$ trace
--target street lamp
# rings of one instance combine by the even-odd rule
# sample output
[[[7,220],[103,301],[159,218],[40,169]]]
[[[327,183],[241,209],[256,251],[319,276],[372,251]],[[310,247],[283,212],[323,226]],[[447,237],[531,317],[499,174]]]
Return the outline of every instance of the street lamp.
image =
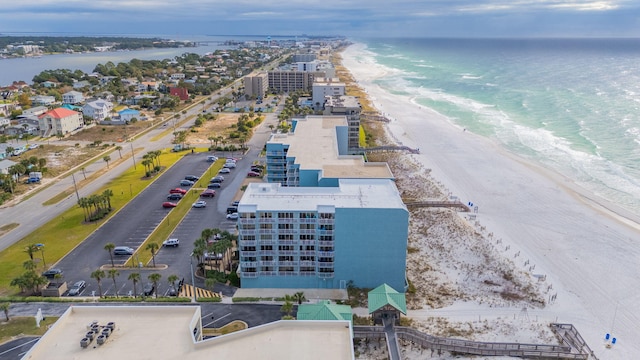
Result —
[[[45,245],[41,243],[39,243],[35,245],[39,248],[37,249],[40,250],[42,258],[43,266],[46,270],[46,264],[44,255],[44,251],[43,249]]]
[[[193,293],[193,297],[192,302],[196,303],[196,293],[195,280],[193,266],[193,255],[194,257],[193,251],[190,255],[190,263],[191,277],[193,290],[192,293]]]

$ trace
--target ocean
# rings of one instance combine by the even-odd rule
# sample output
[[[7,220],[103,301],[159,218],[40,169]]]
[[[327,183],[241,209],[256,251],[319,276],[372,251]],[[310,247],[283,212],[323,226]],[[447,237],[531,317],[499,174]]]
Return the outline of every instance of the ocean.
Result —
[[[587,191],[640,215],[640,39],[398,39],[371,39],[358,41],[367,45],[359,61],[385,67],[386,75],[374,82],[390,93],[409,97],[412,102],[435,110],[463,129],[487,137],[511,153],[543,166],[570,179]]]

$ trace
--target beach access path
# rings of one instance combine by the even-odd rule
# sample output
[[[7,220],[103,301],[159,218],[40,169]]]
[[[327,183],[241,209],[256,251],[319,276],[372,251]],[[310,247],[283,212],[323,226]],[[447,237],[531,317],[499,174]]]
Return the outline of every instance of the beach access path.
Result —
[[[431,175],[446,186],[446,191],[457,197],[464,203],[472,202],[478,208],[477,221],[505,245],[505,256],[521,264],[523,269],[532,273],[546,275],[551,288],[549,294],[556,295],[556,300],[546,307],[543,312],[549,322],[573,323],[600,359],[630,359],[640,357],[640,285],[640,247],[638,243],[640,232],[633,216],[620,210],[618,215],[604,208],[614,209],[613,205],[591,197],[568,180],[506,152],[489,139],[476,135],[457,126],[444,116],[413,102],[410,96],[389,94],[373,82],[386,75],[386,69],[361,57],[364,45],[356,43],[343,52],[343,65],[349,70],[379,110],[393,120],[387,125],[393,139],[403,145],[420,149],[420,154],[407,155],[431,170]],[[608,333],[617,338],[619,342],[610,349],[605,348],[604,337]]]

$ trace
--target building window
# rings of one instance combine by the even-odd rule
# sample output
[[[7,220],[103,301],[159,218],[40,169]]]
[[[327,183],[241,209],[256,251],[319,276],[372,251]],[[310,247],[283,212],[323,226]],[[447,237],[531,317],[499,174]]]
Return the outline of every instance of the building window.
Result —
[[[279,240],[294,240],[294,235],[292,234],[279,234],[278,237]]]
[[[293,213],[289,212],[279,212],[278,214],[278,218],[281,219],[292,219],[293,217]]]
[[[315,229],[315,224],[305,223],[301,223],[303,224],[299,224],[299,229],[305,230],[308,229]]]
[[[273,238],[274,237],[270,234],[261,234],[260,236],[260,240],[272,240]]]
[[[271,251],[273,250],[273,246],[269,245],[262,245],[261,247],[260,245],[260,250],[263,251]]]
[[[320,219],[334,219],[334,213],[320,213],[319,215]]]
[[[283,230],[291,230],[295,227],[292,226],[294,225],[289,223],[281,224],[282,223],[278,224],[278,229]]]
[[[304,213],[300,213],[299,215],[301,219],[315,219],[316,217],[316,213],[308,212],[302,212]]]
[[[322,241],[333,241],[333,236],[331,235],[321,235],[319,240]]]
[[[272,228],[272,224],[270,223],[261,223],[260,225],[260,229],[263,230],[271,230]]]
[[[271,219],[272,217],[272,213],[260,213],[260,218],[263,219]]]
[[[256,240],[255,235],[240,235],[239,238],[241,240],[251,241],[255,241]]]
[[[279,247],[278,245],[278,250],[281,251],[294,251],[294,246],[288,245],[280,245]]]
[[[314,240],[315,238],[315,236],[313,235],[300,235],[300,240]]]

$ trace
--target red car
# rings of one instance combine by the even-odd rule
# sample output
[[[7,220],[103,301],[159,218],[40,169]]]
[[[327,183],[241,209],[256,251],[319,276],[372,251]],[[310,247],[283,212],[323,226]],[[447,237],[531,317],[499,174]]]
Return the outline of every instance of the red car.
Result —
[[[247,176],[250,177],[260,177],[261,175],[260,173],[253,171],[249,171],[251,172],[248,172]]]
[[[215,197],[216,191],[212,189],[205,189],[200,195],[200,197]]]
[[[170,194],[178,193],[184,195],[187,193],[187,190],[180,188],[174,188],[169,191]]]
[[[177,206],[177,204],[172,202],[163,202],[162,206],[164,207],[162,208],[172,208]]]

